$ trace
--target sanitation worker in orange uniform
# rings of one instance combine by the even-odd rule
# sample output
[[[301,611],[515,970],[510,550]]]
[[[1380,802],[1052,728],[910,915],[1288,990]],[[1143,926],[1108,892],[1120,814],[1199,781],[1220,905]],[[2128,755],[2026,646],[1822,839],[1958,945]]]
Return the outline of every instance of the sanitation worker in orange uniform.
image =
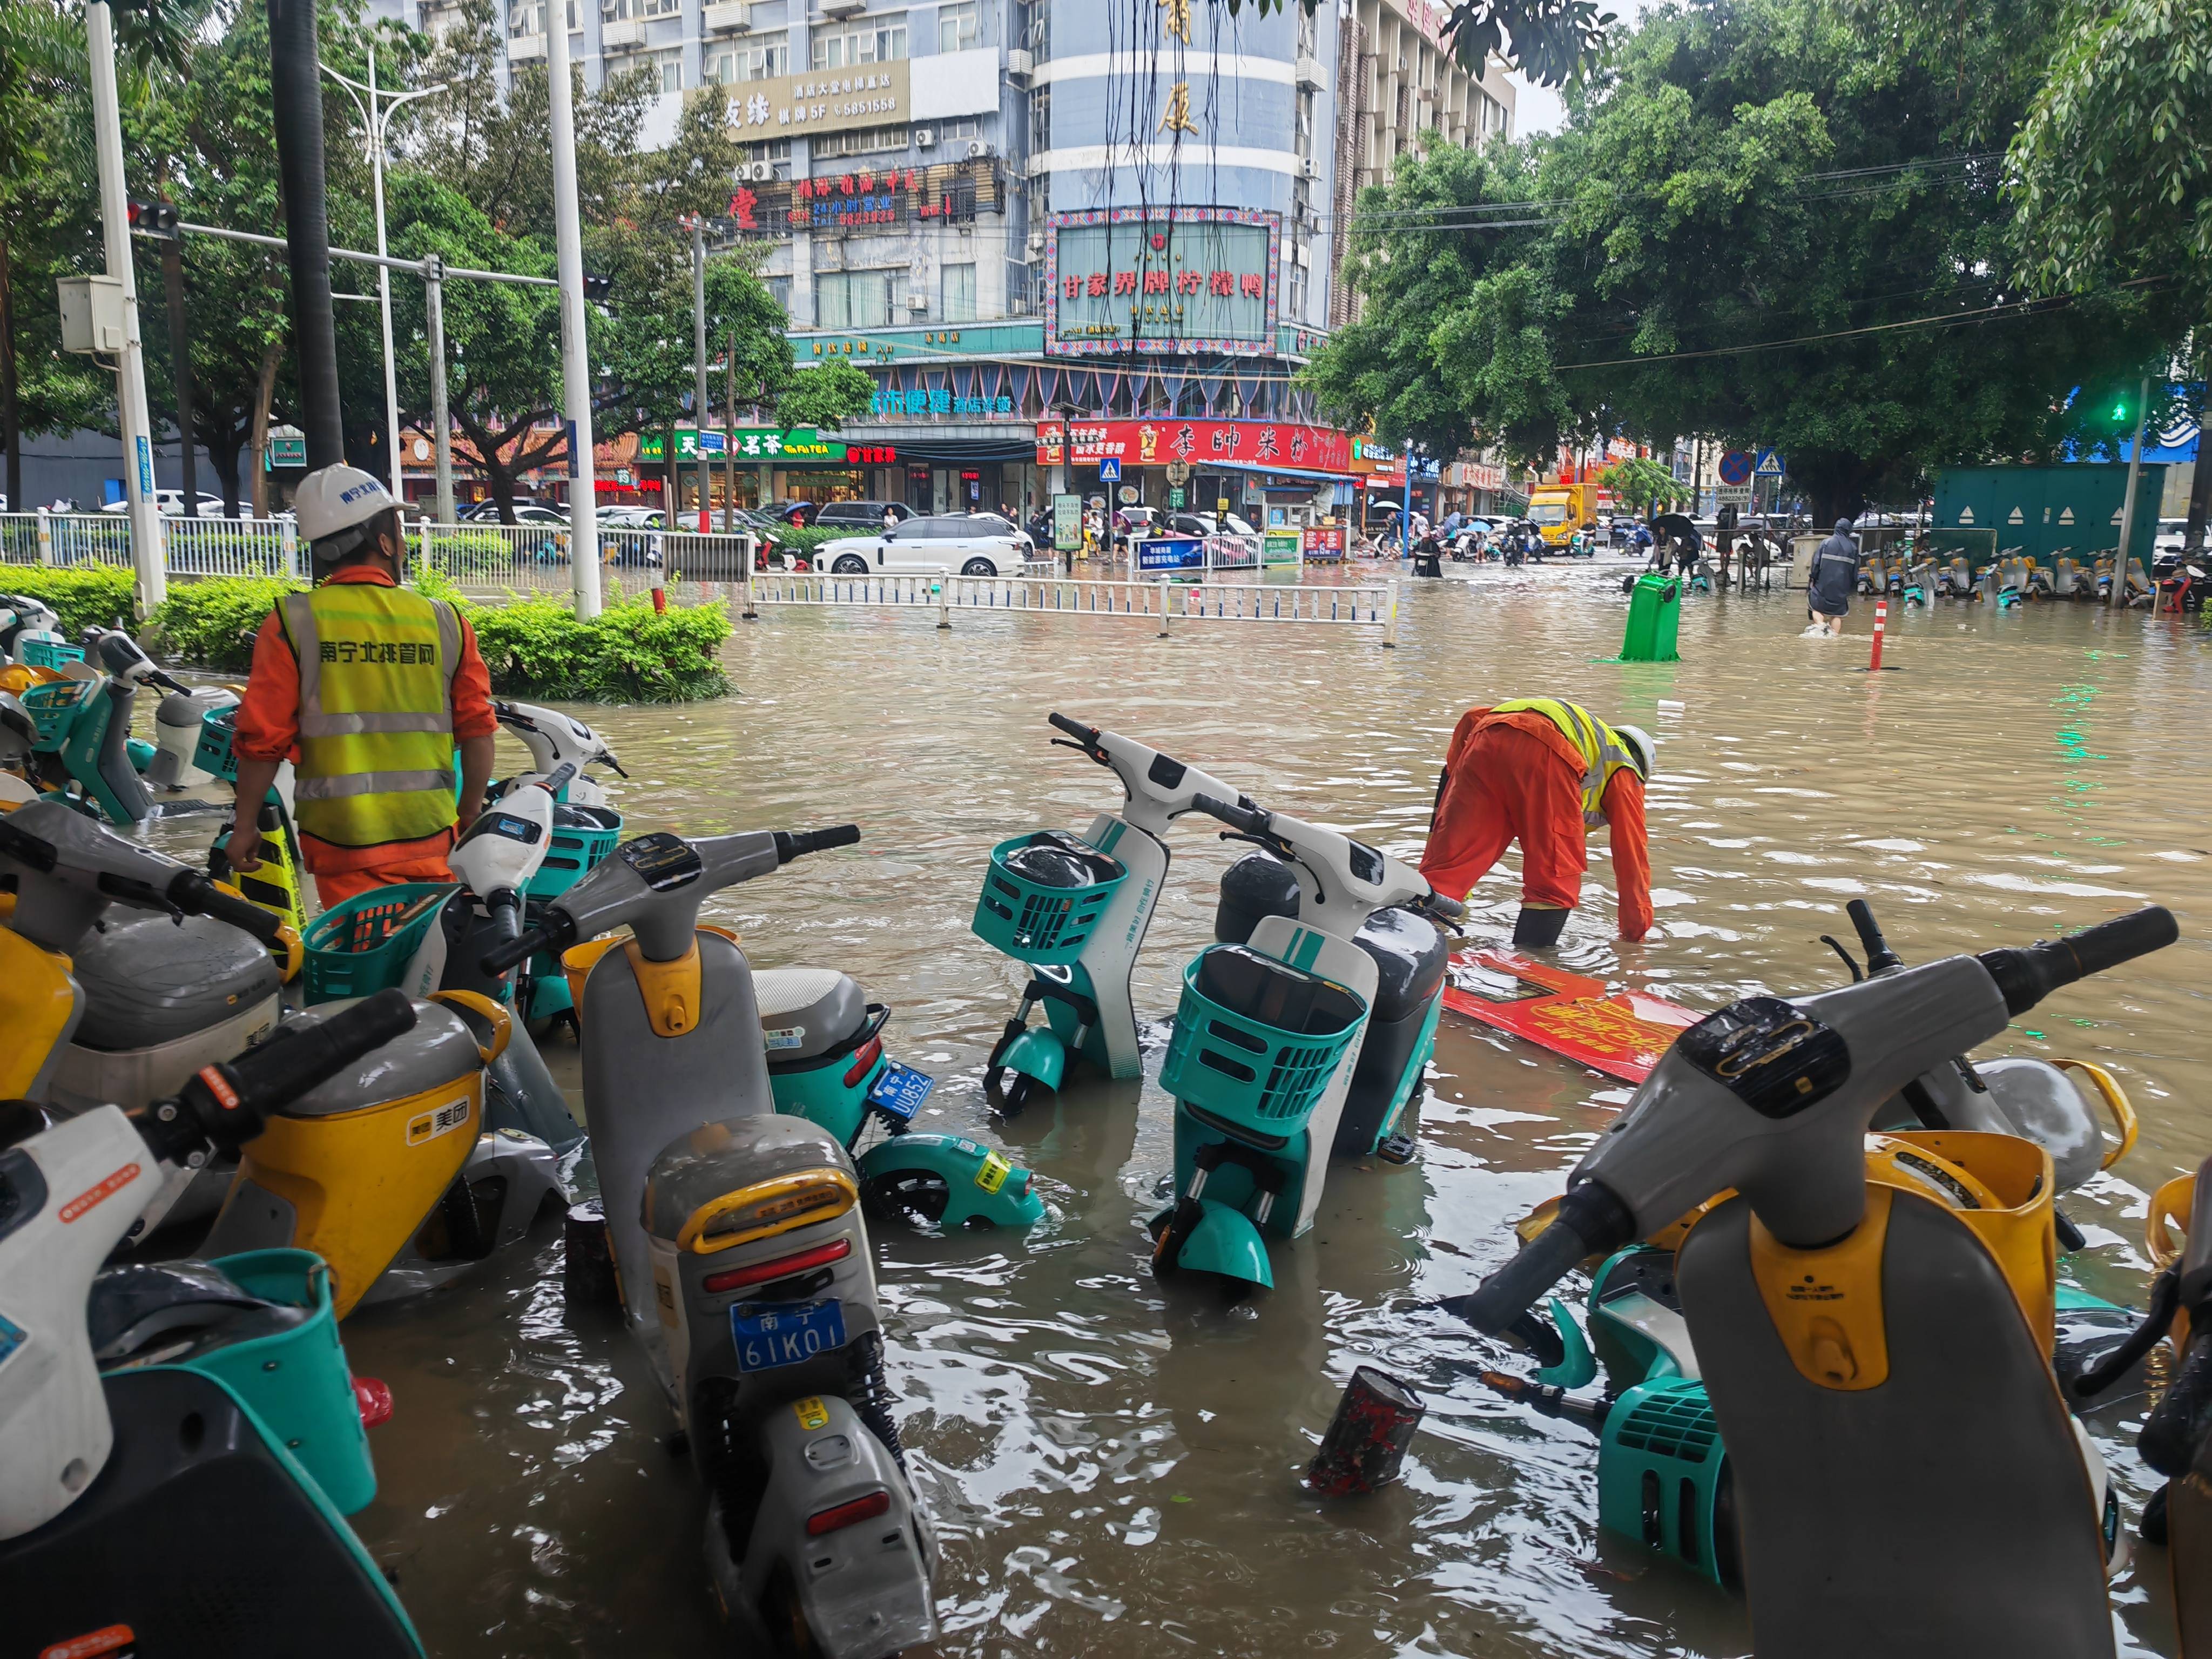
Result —
[[[283,759],[295,760],[295,811],[304,862],[325,909],[381,884],[453,881],[446,854],[479,812],[494,762],[495,721],[487,672],[469,625],[453,606],[400,586],[404,549],[396,504],[379,480],[351,466],[331,465],[305,478],[294,504],[322,579],[311,592],[287,595],[259,629],[247,691],[236,714],[237,799],[262,801]],[[228,854],[236,868],[255,868],[260,836],[250,812],[240,813]],[[458,751],[462,772],[457,805],[453,766]]]
[[[1644,795],[1656,749],[1652,738],[1637,727],[1609,727],[1577,704],[1534,697],[1471,709],[1461,719],[1451,740],[1420,872],[1438,893],[1462,899],[1516,839],[1523,853],[1522,904],[1513,938],[1516,946],[1548,946],[1558,943],[1568,913],[1578,903],[1590,826],[1607,824],[1619,893],[1620,937],[1632,942],[1644,939],[1653,922]]]

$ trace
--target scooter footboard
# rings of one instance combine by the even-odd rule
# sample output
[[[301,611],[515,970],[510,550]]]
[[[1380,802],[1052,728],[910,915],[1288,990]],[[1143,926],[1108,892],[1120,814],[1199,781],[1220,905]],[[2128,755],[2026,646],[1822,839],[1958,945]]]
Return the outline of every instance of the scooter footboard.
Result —
[[[769,1411],[757,1430],[769,1474],[740,1571],[742,1602],[765,1622],[775,1618],[771,1595],[793,1595],[818,1649],[830,1659],[878,1659],[937,1638],[933,1599],[934,1539],[891,1455],[840,1395],[803,1398]]]

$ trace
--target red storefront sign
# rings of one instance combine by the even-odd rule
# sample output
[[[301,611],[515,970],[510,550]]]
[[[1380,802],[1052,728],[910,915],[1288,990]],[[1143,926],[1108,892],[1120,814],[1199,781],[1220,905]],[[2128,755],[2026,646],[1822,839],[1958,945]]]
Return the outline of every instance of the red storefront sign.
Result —
[[[1301,531],[1304,555],[1309,560],[1326,562],[1342,560],[1345,550],[1346,528],[1340,525],[1305,526]]]
[[[849,465],[878,465],[896,464],[898,459],[897,450],[893,445],[846,445],[844,452],[845,463]]]
[[[1234,462],[1250,466],[1343,473],[1350,471],[1351,436],[1341,431],[1290,422],[1164,419],[1041,422],[1037,429],[1037,465],[1091,465],[1106,459],[1117,459],[1125,465],[1163,465],[1179,461],[1201,468],[1212,463]]]

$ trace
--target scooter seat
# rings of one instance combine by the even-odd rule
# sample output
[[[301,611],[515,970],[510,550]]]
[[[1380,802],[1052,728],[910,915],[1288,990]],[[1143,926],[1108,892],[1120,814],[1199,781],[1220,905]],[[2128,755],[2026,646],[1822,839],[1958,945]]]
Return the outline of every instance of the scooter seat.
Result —
[[[1379,983],[1369,1012],[1372,1025],[1387,1026],[1427,1010],[1442,984],[1449,965],[1449,948],[1441,933],[1431,923],[1401,908],[1375,911],[1354,939],[1376,963]],[[1223,876],[1214,927],[1217,941],[1244,944],[1261,917],[1274,915],[1293,919],[1299,914],[1299,888],[1291,868],[1265,853],[1253,853],[1239,860]]]
[[[72,970],[85,994],[86,1012],[72,1040],[79,1047],[106,1053],[151,1048],[213,1027],[279,995],[282,976],[268,951],[249,933],[213,917],[143,915],[109,921],[105,931],[92,934],[75,954]]]
[[[755,970],[752,979],[771,1065],[816,1058],[848,1040],[866,1023],[867,1012],[864,992],[850,976],[834,969],[797,967]]]
[[[673,1244],[691,1218],[738,1187],[756,1188],[777,1177],[834,1170],[853,1182],[854,1166],[845,1150],[829,1132],[805,1117],[766,1112],[700,1126],[663,1148],[647,1173],[639,1220],[647,1236]],[[716,1229],[708,1224],[702,1231],[710,1237]]]

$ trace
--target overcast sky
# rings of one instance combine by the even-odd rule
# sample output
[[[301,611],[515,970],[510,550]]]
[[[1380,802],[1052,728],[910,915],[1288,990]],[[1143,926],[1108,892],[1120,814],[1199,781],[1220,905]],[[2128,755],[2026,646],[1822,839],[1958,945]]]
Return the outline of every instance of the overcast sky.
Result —
[[[1516,70],[1509,77],[1519,91],[1516,134],[1531,134],[1555,131],[1565,123],[1565,105],[1557,91],[1534,85]],[[1610,4],[1601,9],[1611,9],[1616,15],[1622,28],[1632,28],[1643,12],[1658,0],[1610,0]]]

